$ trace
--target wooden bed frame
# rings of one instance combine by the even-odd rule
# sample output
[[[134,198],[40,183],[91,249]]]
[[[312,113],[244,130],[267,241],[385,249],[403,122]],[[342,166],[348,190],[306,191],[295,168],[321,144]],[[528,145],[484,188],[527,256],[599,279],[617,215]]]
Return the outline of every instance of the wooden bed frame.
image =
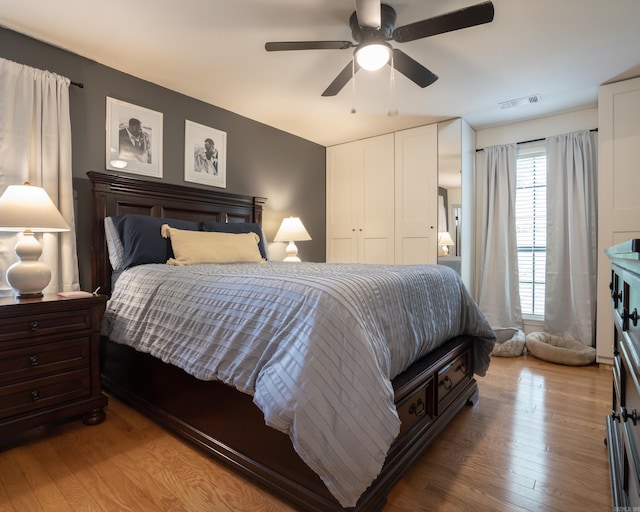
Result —
[[[294,450],[288,436],[265,425],[262,413],[253,403],[251,397],[217,381],[201,381],[172,366],[125,346],[103,339],[101,345],[101,376],[104,387],[112,394],[240,472],[302,510],[337,511],[344,510],[315,473],[302,461]],[[453,339],[415,363],[393,381],[395,401],[402,424],[400,435],[392,445],[381,473],[359,500],[353,511],[377,511],[384,506],[387,494],[408,467],[437,437],[466,403],[475,403],[478,396],[477,385],[473,375],[473,337],[461,336]],[[141,180],[114,174],[88,172],[93,192],[92,286],[107,294],[111,292],[111,271],[106,246],[103,223],[105,217],[127,213],[193,220],[203,220],[214,217],[221,222],[261,222],[265,199]]]

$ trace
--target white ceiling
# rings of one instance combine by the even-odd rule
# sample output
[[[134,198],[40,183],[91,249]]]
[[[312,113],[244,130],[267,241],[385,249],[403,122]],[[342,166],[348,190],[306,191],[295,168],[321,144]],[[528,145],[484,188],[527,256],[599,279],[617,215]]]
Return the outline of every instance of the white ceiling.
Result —
[[[460,116],[477,128],[595,106],[599,84],[640,75],[640,0],[494,0],[495,14],[494,22],[407,43],[392,43],[441,77],[424,90],[397,73],[397,116],[389,116],[389,65],[376,73],[358,72],[354,97],[350,82],[336,97],[321,97],[321,93],[352,58],[352,50],[318,50],[283,52],[265,52],[265,41],[320,40],[352,40],[348,19],[354,8],[354,0],[82,0],[0,0],[0,24],[122,71],[326,146]],[[397,11],[396,27],[475,4],[481,0],[387,0]],[[497,103],[540,93],[542,102],[503,111]],[[358,113],[349,113],[354,102]]]

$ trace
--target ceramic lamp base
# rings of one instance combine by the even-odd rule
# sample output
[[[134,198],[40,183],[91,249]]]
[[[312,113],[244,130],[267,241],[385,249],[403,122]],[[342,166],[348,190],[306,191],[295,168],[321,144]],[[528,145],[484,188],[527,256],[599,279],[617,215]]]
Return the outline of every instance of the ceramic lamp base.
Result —
[[[44,263],[38,260],[42,252],[41,244],[37,240],[32,232],[26,231],[16,245],[15,251],[20,260],[9,267],[6,274],[7,283],[15,290],[17,298],[39,297],[42,296],[42,290],[47,287],[51,279],[51,272],[48,266]]]

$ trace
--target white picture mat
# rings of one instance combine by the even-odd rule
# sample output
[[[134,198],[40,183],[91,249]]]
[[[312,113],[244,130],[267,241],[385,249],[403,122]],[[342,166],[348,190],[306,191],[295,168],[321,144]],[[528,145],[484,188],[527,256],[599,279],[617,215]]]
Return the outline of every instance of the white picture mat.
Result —
[[[137,174],[159,178],[163,177],[162,156],[163,134],[163,114],[149,109],[107,97],[106,120],[106,169]],[[132,150],[124,147],[121,136],[128,127],[131,119],[138,119],[148,147]]]
[[[185,170],[184,177],[185,181],[219,187],[226,188],[226,152],[227,134],[225,132],[187,120],[185,122]],[[203,162],[206,158],[205,141],[209,138],[214,144],[214,150],[217,151],[217,167],[213,168],[211,163],[200,165],[199,162]]]

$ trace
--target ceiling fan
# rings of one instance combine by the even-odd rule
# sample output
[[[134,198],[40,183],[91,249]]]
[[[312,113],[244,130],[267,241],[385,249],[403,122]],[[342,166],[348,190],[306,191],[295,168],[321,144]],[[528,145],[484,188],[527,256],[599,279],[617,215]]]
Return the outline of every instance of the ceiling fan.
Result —
[[[313,41],[267,42],[264,48],[269,51],[344,49],[354,48],[354,58],[338,75],[322,94],[322,96],[336,96],[361,67],[370,70],[379,69],[389,62],[397,70],[422,88],[430,85],[438,79],[437,75],[399,49],[393,48],[387,41],[392,40],[398,43],[403,43],[461,29],[491,22],[494,16],[494,7],[492,2],[488,1],[395,28],[396,12],[392,7],[377,0],[355,0],[355,10],[349,20],[353,38],[357,42],[345,41]]]

